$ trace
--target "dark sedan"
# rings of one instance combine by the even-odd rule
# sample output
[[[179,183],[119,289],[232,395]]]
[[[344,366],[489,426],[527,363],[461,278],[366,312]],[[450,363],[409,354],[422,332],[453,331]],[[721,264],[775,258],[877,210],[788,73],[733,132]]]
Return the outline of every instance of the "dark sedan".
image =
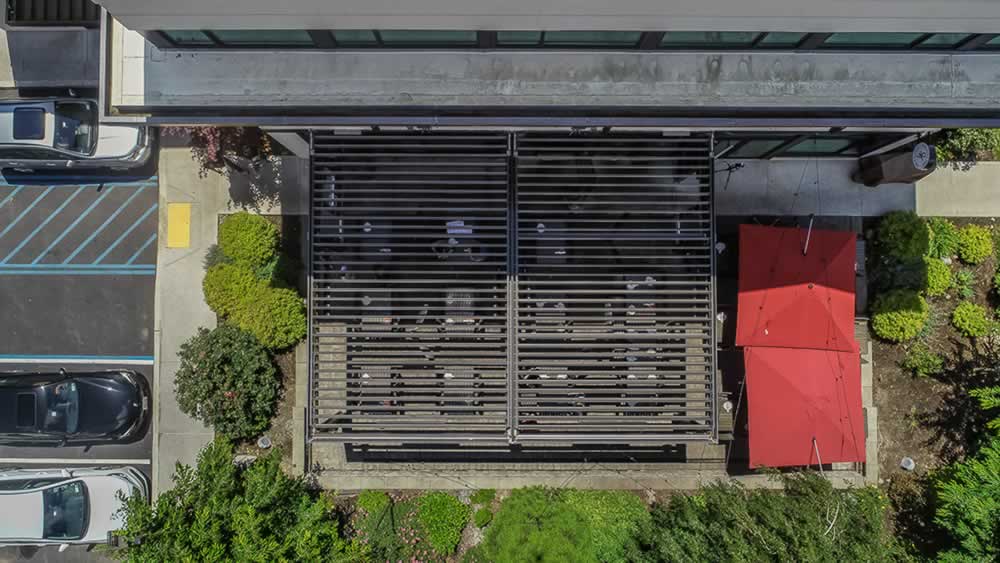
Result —
[[[150,393],[145,379],[134,371],[123,371],[36,373],[0,373],[0,444],[12,446],[85,446],[108,443],[127,443],[137,441],[144,436],[149,416]]]

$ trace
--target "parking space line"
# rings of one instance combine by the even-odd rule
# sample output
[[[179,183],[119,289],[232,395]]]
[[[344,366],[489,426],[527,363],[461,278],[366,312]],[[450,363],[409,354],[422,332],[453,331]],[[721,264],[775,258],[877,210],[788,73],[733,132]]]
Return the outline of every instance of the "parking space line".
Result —
[[[60,468],[64,465],[70,466],[75,465],[102,465],[106,464],[117,465],[151,465],[151,459],[90,459],[68,458],[0,458],[0,464],[26,464],[30,465],[49,464]],[[1,467],[0,471],[4,471]]]
[[[132,201],[148,186],[142,186],[137,188],[131,196],[97,229],[68,257],[61,263],[66,264],[70,262],[112,222]]]
[[[114,189],[115,186],[111,186],[92,202],[90,206],[67,227],[47,248],[32,261],[32,265],[36,264],[65,237],[101,203]]]
[[[158,208],[158,204],[155,204],[150,208],[141,216],[124,232],[92,263],[96,265],[99,263],[111,252],[129,235],[147,218]]]
[[[0,237],[2,237],[13,228],[25,216],[43,199],[54,189],[54,186],[50,186],[26,208],[2,231],[0,231]]]
[[[16,364],[20,363],[29,364],[102,364],[133,365],[152,365],[154,361],[153,356],[98,356],[76,355],[40,355],[18,354],[0,354],[0,364]]]
[[[156,240],[158,234],[153,233],[144,243],[129,259],[126,263],[126,265],[132,265],[137,258]]]
[[[59,269],[43,270],[37,269],[37,266],[6,266],[0,267],[0,276],[33,275],[59,275],[63,276],[76,275],[94,275],[137,276],[155,276],[155,266],[149,265],[142,269],[120,269],[122,266],[100,266],[96,268],[88,269]]]
[[[5,205],[19,193],[25,186],[16,186],[14,190],[0,202],[0,209]]]
[[[0,260],[0,264],[5,264],[15,255],[62,211],[86,188],[80,187],[72,193],[40,224],[26,237],[4,258]]]

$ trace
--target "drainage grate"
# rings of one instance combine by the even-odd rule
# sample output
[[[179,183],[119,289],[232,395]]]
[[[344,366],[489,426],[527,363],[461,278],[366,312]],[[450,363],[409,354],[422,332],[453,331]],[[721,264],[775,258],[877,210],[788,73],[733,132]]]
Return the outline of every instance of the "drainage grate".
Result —
[[[517,441],[556,439],[577,443],[710,438],[713,432],[712,257],[712,204],[707,139],[636,135],[579,136],[523,133],[516,138],[517,233]]]
[[[353,134],[313,132],[312,286],[310,304],[312,360],[311,437],[359,443],[454,442],[664,443],[714,439],[712,232],[709,138],[634,134],[383,132]]]

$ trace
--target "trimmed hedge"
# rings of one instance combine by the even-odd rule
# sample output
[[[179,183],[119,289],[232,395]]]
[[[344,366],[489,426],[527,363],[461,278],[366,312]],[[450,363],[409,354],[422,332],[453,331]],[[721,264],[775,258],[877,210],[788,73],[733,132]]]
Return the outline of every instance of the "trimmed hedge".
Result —
[[[897,289],[884,294],[877,299],[873,307],[872,328],[876,335],[883,339],[895,342],[902,342],[916,337],[924,328],[929,318],[929,307],[924,298],[915,291],[902,289]]]
[[[251,269],[255,270],[264,266],[276,258],[279,236],[278,228],[264,217],[244,212],[239,212],[225,218],[219,227],[218,234],[219,247],[224,254],[237,262],[241,262]]]
[[[959,232],[959,256],[963,262],[970,264],[979,264],[993,254],[993,242],[990,230],[984,227],[976,225],[967,225]]]
[[[233,321],[241,328],[254,335],[265,346],[273,350],[282,350],[294,345],[306,336],[307,324],[305,308],[302,300],[294,290],[284,288],[264,287],[252,295],[248,295],[242,307],[232,314]]]
[[[967,301],[963,301],[957,306],[952,315],[952,324],[959,332],[968,337],[979,337],[984,336],[989,332],[991,319],[989,317],[987,310],[983,307]]]
[[[911,261],[918,260],[929,253],[933,235],[926,221],[921,218],[911,211],[894,211],[884,215],[879,224],[878,233],[878,239],[884,253],[889,256],[902,261]]]
[[[487,507],[481,507],[474,514],[473,520],[476,527],[482,528],[488,525],[493,520],[493,512]]]
[[[203,280],[203,291],[206,304],[219,316],[228,317],[241,311],[246,307],[252,305],[247,303],[248,297],[258,294],[267,287],[252,271],[243,265],[232,263],[220,263],[208,269]]]
[[[926,270],[926,294],[929,296],[939,296],[944,294],[951,287],[952,281],[952,276],[950,268],[938,258],[928,257],[924,259],[924,263]]]

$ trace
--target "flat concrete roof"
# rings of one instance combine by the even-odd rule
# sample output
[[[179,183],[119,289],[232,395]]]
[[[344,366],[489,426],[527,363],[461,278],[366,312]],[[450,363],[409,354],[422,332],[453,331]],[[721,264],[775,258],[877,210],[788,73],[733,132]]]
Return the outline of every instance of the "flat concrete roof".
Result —
[[[615,0],[507,0],[503,2],[475,0],[310,0],[174,0],[103,0],[99,3],[129,28],[142,30],[159,29],[480,29],[748,31],[830,32],[835,31],[872,31],[996,33],[1000,28],[1000,4],[991,0],[757,0]]]
[[[662,112],[673,107],[688,113],[738,113],[750,110],[815,111],[815,117],[832,116],[838,111],[896,112],[990,112],[1000,109],[1000,53],[949,54],[912,52],[887,53],[739,52],[473,51],[162,51],[112,20],[106,62],[107,81],[106,104],[110,114],[150,111],[179,114],[195,110],[221,116],[238,109],[245,114],[293,112],[323,114],[347,110],[363,114],[367,108],[442,111],[451,108],[475,108],[483,113],[514,108],[631,108],[636,111]]]

